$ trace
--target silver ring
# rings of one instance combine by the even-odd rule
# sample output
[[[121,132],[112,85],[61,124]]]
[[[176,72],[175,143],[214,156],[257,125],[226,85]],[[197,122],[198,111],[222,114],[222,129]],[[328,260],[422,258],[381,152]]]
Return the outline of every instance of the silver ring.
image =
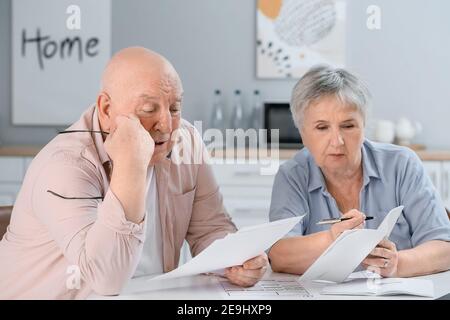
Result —
[[[386,268],[389,262],[389,260],[387,259],[385,259],[383,267]]]

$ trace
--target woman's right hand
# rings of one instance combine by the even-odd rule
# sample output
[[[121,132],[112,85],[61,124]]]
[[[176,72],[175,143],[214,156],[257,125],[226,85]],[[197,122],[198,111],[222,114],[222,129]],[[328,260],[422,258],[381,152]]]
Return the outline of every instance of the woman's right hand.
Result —
[[[343,232],[346,230],[349,230],[357,228],[362,229],[364,226],[365,218],[366,218],[365,214],[355,209],[352,209],[346,213],[341,216],[341,218],[351,218],[347,220],[336,223],[334,223],[330,229],[330,233],[333,241]]]

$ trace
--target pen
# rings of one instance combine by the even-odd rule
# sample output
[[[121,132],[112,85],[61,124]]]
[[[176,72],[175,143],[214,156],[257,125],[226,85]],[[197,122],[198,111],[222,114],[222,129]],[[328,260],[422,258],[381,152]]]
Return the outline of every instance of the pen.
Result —
[[[329,219],[324,219],[318,222],[317,225],[332,224],[347,220],[352,219],[350,218],[333,218]],[[374,217],[372,216],[366,216],[365,221],[374,219]]]

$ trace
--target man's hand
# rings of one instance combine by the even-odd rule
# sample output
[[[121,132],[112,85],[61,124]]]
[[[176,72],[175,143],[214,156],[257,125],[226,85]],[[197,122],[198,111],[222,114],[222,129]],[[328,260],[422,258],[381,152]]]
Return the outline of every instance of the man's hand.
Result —
[[[355,209],[352,209],[346,213],[341,216],[341,218],[351,218],[347,220],[336,223],[334,223],[330,229],[332,241],[336,240],[339,235],[346,230],[349,230],[357,228],[363,229],[366,216],[361,212]]]
[[[252,286],[256,283],[262,278],[265,273],[267,268],[268,260],[266,253],[264,253],[247,261],[241,266],[234,266],[226,269],[225,273],[225,277],[232,283],[236,285],[244,287],[248,287]]]
[[[148,167],[154,151],[155,145],[153,140],[150,135],[141,124],[138,118],[131,113],[129,116],[118,116],[116,119],[116,125],[115,129],[111,131],[105,142],[105,149],[109,156],[113,162],[113,168],[110,187],[122,205],[127,219],[134,223],[140,223],[144,220],[145,213],[146,179]]]
[[[155,143],[148,131],[141,125],[140,121],[136,115],[132,114],[126,116],[121,115],[117,116],[115,130],[110,133],[105,142],[105,149],[115,165],[119,164],[127,166],[142,168],[147,168],[149,164],[155,148]]]
[[[394,277],[397,275],[398,259],[398,252],[394,243],[384,238],[377,246],[366,258],[362,263],[362,264],[366,269],[379,274],[384,277]]]

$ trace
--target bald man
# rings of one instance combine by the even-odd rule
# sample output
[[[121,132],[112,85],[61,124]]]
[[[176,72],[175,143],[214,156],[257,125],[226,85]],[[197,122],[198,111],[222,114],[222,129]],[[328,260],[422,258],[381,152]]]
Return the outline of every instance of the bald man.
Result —
[[[200,153],[206,152],[201,138],[191,124],[181,118],[182,84],[172,65],[163,56],[143,48],[127,48],[117,53],[111,60],[104,71],[101,89],[95,105],[86,110],[78,121],[43,148],[30,165],[15,204],[10,225],[0,245],[0,298],[51,299],[82,299],[94,292],[101,295],[117,295],[131,277],[167,272],[177,267],[182,244],[186,238],[194,257],[213,241],[237,230],[222,204],[222,198],[210,168],[205,162],[193,159]],[[227,269],[225,275],[232,283],[250,287],[261,278],[266,268],[267,257],[264,253],[239,266]]]

